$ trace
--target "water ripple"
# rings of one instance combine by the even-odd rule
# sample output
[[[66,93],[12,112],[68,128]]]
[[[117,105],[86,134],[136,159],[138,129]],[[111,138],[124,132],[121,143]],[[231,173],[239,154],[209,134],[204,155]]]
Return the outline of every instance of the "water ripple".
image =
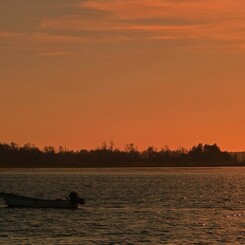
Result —
[[[23,195],[36,196],[43,198],[51,198],[62,197],[74,189],[83,196],[87,202],[85,206],[75,210],[24,209],[6,208],[4,202],[0,201],[0,241],[4,244],[211,244],[240,244],[245,243],[245,202],[244,198],[245,182],[245,173],[243,168],[225,168],[223,169],[194,169],[165,171],[147,170],[133,170],[118,172],[107,170],[105,175],[102,170],[90,172],[62,173],[16,173],[0,174],[0,191],[11,192]]]

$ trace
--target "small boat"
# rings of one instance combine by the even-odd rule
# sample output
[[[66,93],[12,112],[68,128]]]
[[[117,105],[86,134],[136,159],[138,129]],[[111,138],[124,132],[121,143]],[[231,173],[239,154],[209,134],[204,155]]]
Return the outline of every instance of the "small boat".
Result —
[[[85,204],[85,200],[81,198],[79,198],[76,192],[71,192],[68,197],[65,198],[67,199],[55,199],[57,200],[44,199],[28,197],[23,196],[10,193],[1,192],[0,195],[5,201],[8,206],[11,207],[33,208],[48,208],[69,209],[75,209],[80,205],[78,204],[83,205]]]

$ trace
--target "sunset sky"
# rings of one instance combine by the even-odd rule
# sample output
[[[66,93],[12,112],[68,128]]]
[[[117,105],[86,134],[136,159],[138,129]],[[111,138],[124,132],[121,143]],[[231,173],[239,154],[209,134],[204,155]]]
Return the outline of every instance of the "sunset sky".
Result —
[[[0,7],[0,129],[0,142],[32,143],[41,148],[46,145],[65,146],[70,149],[95,148],[103,142],[114,141],[116,147],[123,149],[124,145],[133,142],[140,150],[152,145],[159,149],[166,145],[174,149],[180,146],[188,148],[199,143],[218,144],[222,150],[235,151],[245,151],[245,0],[239,0],[22,0],[0,0]]]

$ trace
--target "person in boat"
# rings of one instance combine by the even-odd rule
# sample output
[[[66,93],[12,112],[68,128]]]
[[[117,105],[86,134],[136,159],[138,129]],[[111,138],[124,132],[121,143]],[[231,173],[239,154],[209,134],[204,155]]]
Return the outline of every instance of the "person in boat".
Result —
[[[75,192],[71,192],[68,197],[70,201],[72,206],[74,209],[76,208],[78,204],[84,205],[85,204],[85,200],[83,198],[79,198],[77,193]]]

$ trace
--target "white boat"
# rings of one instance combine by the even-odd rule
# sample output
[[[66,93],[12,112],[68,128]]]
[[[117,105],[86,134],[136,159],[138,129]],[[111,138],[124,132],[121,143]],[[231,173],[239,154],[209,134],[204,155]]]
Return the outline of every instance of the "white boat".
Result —
[[[51,200],[49,199],[44,199],[28,197],[23,196],[10,193],[0,193],[0,197],[1,197],[5,200],[6,204],[10,207],[41,208],[50,208],[71,209],[75,209],[77,208],[79,204],[84,205],[85,204],[85,200],[81,198],[78,197],[77,193],[73,192],[71,192],[67,198],[62,200],[62,199]]]

